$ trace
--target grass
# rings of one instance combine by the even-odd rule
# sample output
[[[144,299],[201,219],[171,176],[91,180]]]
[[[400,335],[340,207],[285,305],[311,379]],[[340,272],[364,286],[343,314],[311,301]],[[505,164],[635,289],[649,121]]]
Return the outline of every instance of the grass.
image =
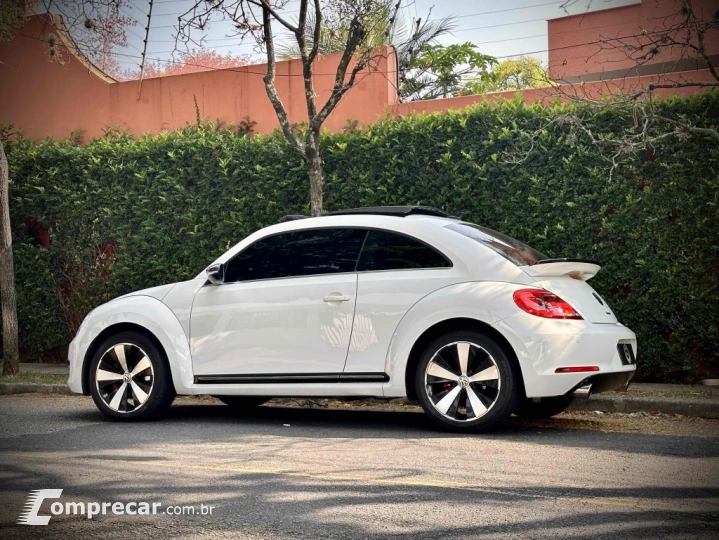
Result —
[[[0,383],[29,383],[52,384],[67,384],[67,376],[65,375],[45,374],[33,372],[24,372],[14,377],[8,376],[0,376]]]

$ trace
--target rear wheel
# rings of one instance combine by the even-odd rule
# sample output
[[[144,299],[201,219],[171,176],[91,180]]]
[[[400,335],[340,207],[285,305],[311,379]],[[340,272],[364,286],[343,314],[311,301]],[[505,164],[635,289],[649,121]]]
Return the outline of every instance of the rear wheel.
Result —
[[[223,403],[234,408],[241,409],[250,409],[262,405],[270,400],[272,398],[249,396],[214,396]]]
[[[549,418],[562,412],[573,402],[573,396],[569,395],[560,396],[544,398],[537,402],[530,398],[524,398],[520,400],[514,414],[522,418],[535,419]]]
[[[488,336],[474,331],[455,331],[443,335],[432,342],[421,357],[415,377],[416,394],[426,414],[442,429],[460,432],[477,432],[491,430],[503,424],[516,407],[519,393],[519,374],[513,363],[498,344]]]
[[[101,343],[93,357],[90,368],[90,392],[96,405],[105,417],[115,420],[126,421],[151,419],[167,410],[175,397],[175,393],[170,370],[165,359],[164,352],[159,349],[152,340],[138,332],[122,332],[109,337]]]

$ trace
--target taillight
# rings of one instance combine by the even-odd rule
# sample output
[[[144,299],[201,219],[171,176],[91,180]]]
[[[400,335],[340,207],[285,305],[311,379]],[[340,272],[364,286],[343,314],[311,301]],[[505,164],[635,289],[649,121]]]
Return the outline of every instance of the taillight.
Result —
[[[524,311],[533,315],[545,318],[554,319],[582,319],[582,316],[570,305],[565,301],[553,293],[543,289],[521,289],[514,292],[513,297],[515,304]]]

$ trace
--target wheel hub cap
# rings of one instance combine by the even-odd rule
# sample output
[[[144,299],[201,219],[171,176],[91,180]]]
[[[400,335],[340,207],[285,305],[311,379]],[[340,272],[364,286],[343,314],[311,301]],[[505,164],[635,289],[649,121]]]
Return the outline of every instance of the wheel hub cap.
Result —
[[[500,375],[497,363],[487,350],[475,343],[467,341],[448,343],[437,351],[428,364],[425,374],[425,390],[429,400],[437,411],[446,418],[456,421],[473,421],[485,415],[496,403],[501,385]]]
[[[123,413],[133,412],[142,406],[147,400],[152,392],[154,385],[154,372],[151,361],[145,352],[138,346],[132,343],[120,343],[113,346],[105,352],[98,363],[95,375],[95,383],[99,396],[110,409],[116,412]]]

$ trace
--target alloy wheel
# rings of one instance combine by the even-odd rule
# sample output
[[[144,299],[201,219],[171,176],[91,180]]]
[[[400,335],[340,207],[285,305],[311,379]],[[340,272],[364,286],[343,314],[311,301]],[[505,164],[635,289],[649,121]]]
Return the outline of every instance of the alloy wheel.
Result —
[[[443,346],[436,352],[428,363],[425,373],[425,389],[430,402],[441,415],[455,421],[473,421],[485,415],[495,404],[499,395],[501,384],[500,374],[496,361],[486,349],[470,341],[456,341]]]
[[[146,402],[152,392],[154,381],[154,372],[151,360],[139,346],[131,343],[118,343],[107,350],[103,355],[98,363],[96,373],[96,383],[99,396],[111,410],[121,413],[128,413],[136,410]]]

